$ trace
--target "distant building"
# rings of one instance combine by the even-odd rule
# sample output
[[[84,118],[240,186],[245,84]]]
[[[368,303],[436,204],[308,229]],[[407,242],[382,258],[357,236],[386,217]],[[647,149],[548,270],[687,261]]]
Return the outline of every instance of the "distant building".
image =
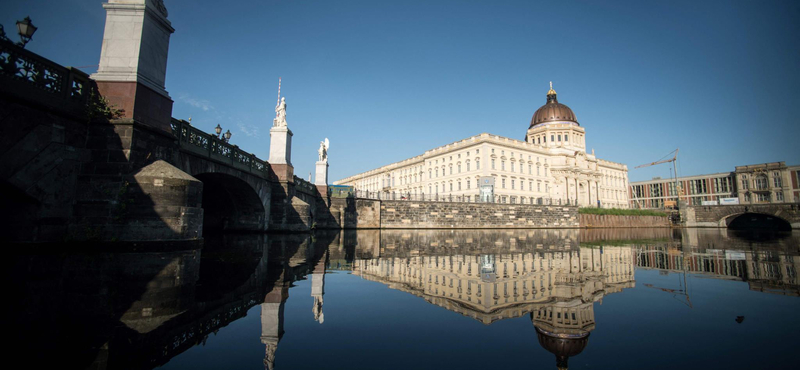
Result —
[[[535,111],[523,140],[517,140],[484,133],[430,150],[420,155],[340,180],[333,184],[353,186],[358,192],[390,197],[432,200],[444,198],[464,201],[527,204],[555,203],[610,208],[628,208],[627,165],[602,160],[586,152],[585,131],[570,108],[558,102],[556,92],[550,87],[545,104]]]
[[[719,203],[721,198],[725,198],[729,201],[733,198],[741,204],[786,203],[793,203],[800,202],[800,165],[788,166],[783,162],[772,162],[763,164],[736,166],[735,171],[683,177],[678,177],[678,192],[674,179],[665,179],[657,178],[646,181],[631,182],[629,190],[631,208],[662,208],[669,202],[675,202],[679,191],[681,200],[690,205],[699,205],[711,203]]]

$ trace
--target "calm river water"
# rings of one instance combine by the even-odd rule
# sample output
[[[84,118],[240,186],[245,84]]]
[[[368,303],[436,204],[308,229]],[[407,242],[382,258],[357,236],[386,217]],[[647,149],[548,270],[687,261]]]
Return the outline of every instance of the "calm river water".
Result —
[[[771,235],[737,234],[717,230],[611,229],[582,231],[573,230],[349,231],[309,235],[237,234],[208,237],[203,248],[165,252],[22,253],[12,256],[6,269],[12,288],[8,319],[13,335],[7,352],[32,368],[151,369],[451,369],[560,368],[585,369],[741,369],[795,367],[800,314],[800,233]]]

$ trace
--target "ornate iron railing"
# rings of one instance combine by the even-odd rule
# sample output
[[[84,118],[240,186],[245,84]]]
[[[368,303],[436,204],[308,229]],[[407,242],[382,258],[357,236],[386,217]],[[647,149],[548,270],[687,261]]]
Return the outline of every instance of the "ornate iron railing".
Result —
[[[308,192],[312,192],[312,193],[316,191],[316,186],[314,185],[310,182],[299,177],[295,175],[293,179],[295,185],[295,189],[300,190],[304,190]]]
[[[206,133],[197,128],[193,127],[188,121],[175,119],[171,119],[171,127],[173,133],[179,141],[182,149],[204,156],[216,161],[231,165],[231,166],[266,179],[269,177],[269,164],[252,154],[239,149],[238,146],[230,144],[212,134]]]
[[[62,108],[79,113],[86,113],[86,108],[94,86],[88,75],[77,69],[60,65],[23,48],[7,40],[0,39],[0,75],[9,81],[2,83],[2,90],[20,96],[31,99],[55,108]]]

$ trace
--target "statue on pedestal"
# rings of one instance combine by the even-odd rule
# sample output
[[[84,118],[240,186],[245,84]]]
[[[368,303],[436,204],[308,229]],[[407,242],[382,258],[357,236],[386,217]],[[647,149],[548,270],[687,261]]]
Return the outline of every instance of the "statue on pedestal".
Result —
[[[274,127],[287,127],[286,116],[286,108],[285,97],[282,97],[280,101],[275,108],[276,116],[274,120]]]
[[[320,142],[320,146],[318,150],[319,161],[322,162],[327,162],[327,151],[329,148],[329,142],[328,138],[325,138],[325,140]]]

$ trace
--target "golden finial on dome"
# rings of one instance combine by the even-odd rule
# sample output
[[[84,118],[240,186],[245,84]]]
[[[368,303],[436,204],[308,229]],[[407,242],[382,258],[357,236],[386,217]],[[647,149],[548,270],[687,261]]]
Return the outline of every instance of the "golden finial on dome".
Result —
[[[551,80],[550,82],[550,88],[547,94],[548,95],[556,95],[556,93],[554,89],[553,90],[553,85]]]

